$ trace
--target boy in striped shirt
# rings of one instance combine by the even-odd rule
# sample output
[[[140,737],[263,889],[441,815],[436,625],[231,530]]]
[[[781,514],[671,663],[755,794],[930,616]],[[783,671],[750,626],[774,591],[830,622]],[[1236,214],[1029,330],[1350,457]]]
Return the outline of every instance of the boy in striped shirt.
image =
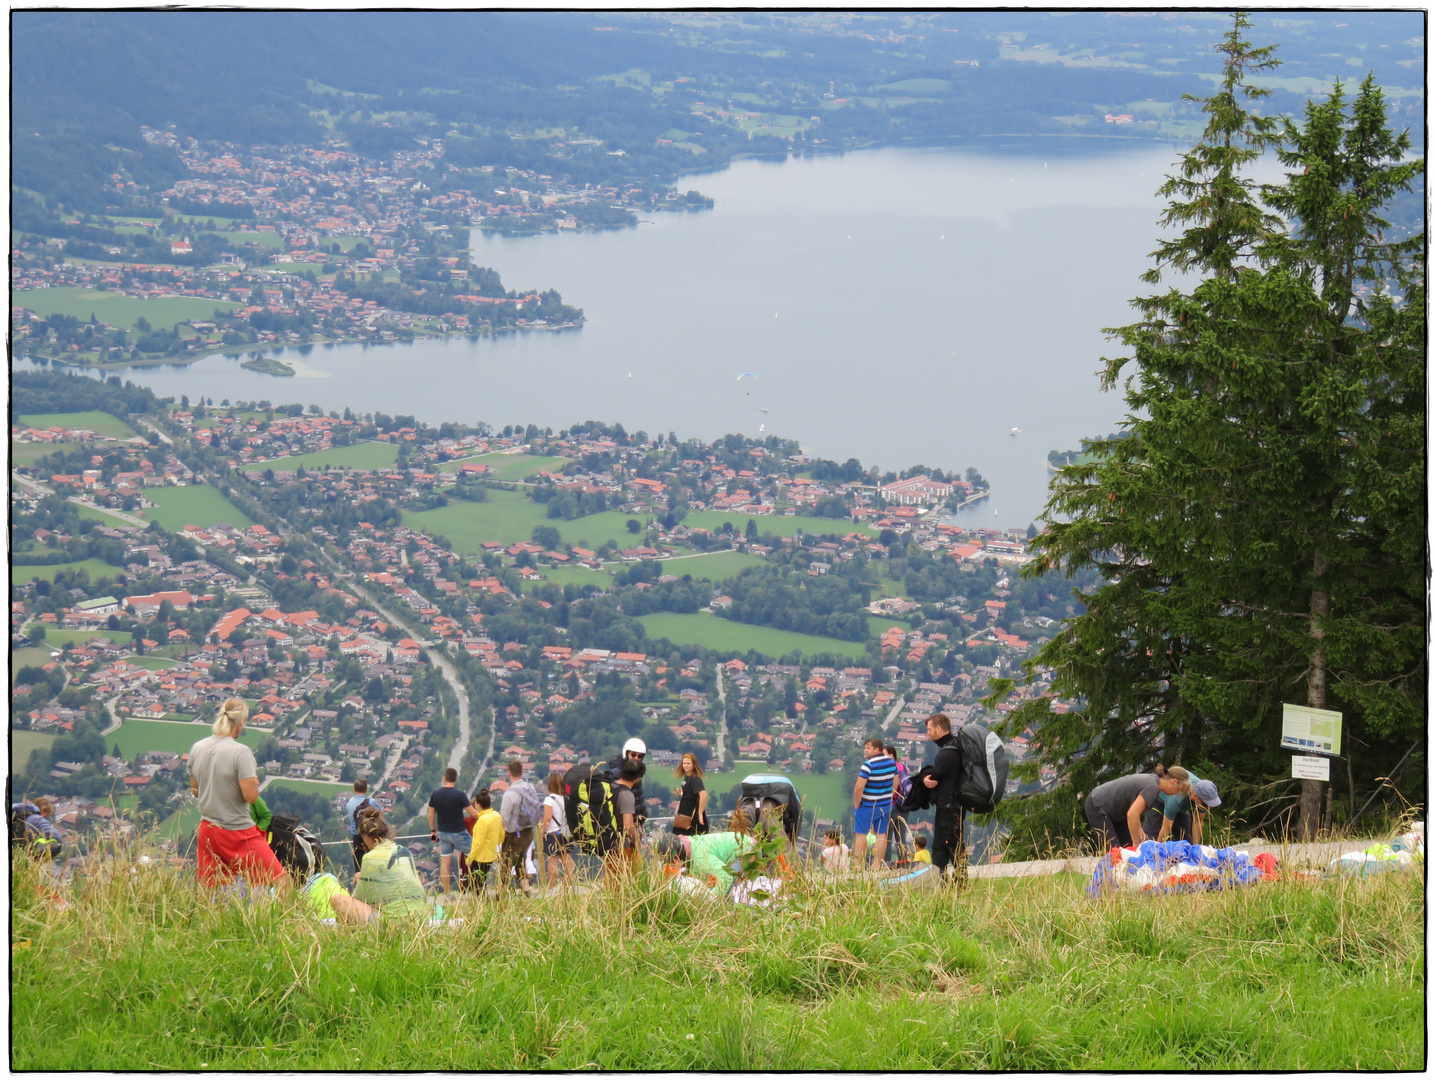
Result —
[[[876,837],[873,847],[874,865],[881,866],[885,852],[888,824],[892,806],[892,793],[897,774],[897,762],[885,754],[881,739],[866,739],[864,750],[866,759],[860,769],[854,792],[855,818],[852,856],[854,865],[860,869],[866,866],[867,835],[871,831]]]

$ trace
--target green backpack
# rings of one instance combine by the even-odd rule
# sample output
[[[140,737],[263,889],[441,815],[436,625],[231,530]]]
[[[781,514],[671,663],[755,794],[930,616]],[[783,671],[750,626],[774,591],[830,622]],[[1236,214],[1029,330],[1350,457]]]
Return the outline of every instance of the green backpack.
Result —
[[[564,776],[565,811],[571,834],[571,841],[580,852],[602,856],[607,854],[619,845],[622,834],[614,799],[614,782],[605,764],[575,765]]]

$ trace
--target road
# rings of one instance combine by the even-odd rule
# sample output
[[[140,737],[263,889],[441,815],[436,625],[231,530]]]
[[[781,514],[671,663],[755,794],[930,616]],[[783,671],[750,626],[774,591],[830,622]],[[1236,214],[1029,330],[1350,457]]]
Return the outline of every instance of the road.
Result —
[[[905,699],[902,695],[898,695],[893,707],[884,722],[883,727],[884,734],[889,733],[896,723],[899,716],[902,710],[907,703]]]
[[[489,706],[489,741],[485,756],[478,768],[473,785],[463,789],[473,794],[482,784],[483,778],[487,773],[494,757],[496,745],[496,706]]]
[[[172,446],[174,445],[173,439],[165,433],[153,423],[145,418],[136,416],[134,418],[138,424],[153,433],[165,444]]]
[[[720,713],[720,724],[717,742],[717,757],[720,767],[726,764],[726,738],[727,734],[726,713],[726,701],[725,682],[723,670],[719,665],[716,673],[717,689],[719,700],[723,707]]]

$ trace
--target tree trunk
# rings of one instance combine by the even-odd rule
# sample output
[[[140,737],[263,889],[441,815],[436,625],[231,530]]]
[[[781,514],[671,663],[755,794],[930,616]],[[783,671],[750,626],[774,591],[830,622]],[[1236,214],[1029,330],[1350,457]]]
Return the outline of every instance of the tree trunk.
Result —
[[[1310,634],[1313,644],[1307,678],[1309,707],[1319,709],[1326,708],[1326,688],[1327,674],[1325,662],[1324,630],[1320,622],[1330,613],[1330,598],[1323,581],[1330,564],[1318,553],[1314,558],[1313,571],[1314,585],[1311,596]],[[1300,808],[1297,831],[1299,840],[1310,841],[1314,839],[1319,828],[1321,811],[1322,781],[1305,779],[1301,781]]]

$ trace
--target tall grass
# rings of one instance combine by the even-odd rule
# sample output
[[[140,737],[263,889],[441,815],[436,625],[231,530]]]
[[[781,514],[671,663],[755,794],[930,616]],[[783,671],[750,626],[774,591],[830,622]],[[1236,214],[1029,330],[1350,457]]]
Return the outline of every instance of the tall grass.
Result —
[[[158,863],[140,869],[120,858],[93,869],[57,897],[45,869],[17,861],[13,881],[11,1062],[13,1069],[440,1070],[578,1069],[708,1070],[1089,1069],[1419,1069],[1424,1059],[1423,882],[1417,873],[1358,879],[1292,879],[1232,892],[1191,896],[1086,898],[1078,876],[974,882],[968,891],[893,892],[857,878],[836,884],[799,874],[780,910],[754,910],[680,897],[656,877],[543,899],[464,900],[461,928],[423,929],[396,922],[361,928],[324,928],[291,901],[218,902],[195,887],[190,869]]]

